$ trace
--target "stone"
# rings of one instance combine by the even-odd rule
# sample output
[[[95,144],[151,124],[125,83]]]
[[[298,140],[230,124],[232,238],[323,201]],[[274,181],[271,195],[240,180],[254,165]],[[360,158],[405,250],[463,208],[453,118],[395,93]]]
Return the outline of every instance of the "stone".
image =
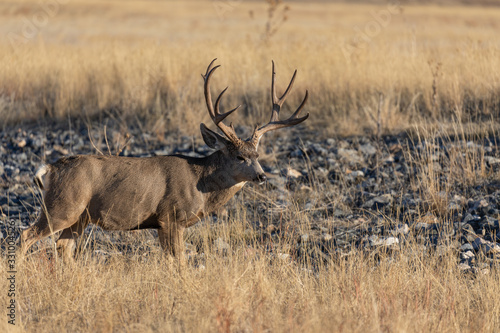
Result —
[[[462,253],[461,256],[462,259],[469,259],[475,257],[475,253],[470,250],[467,251]]]
[[[461,205],[453,201],[448,204],[448,211],[458,211],[462,209],[462,206]]]
[[[484,275],[488,275],[490,273],[490,269],[488,268],[482,268],[480,269],[476,269],[475,273],[478,274]]]
[[[369,143],[362,145],[359,146],[359,151],[361,151],[364,155],[371,156],[375,154],[376,154],[377,150],[374,146]]]
[[[193,256],[197,254],[198,253],[197,250],[196,246],[190,243],[185,242],[185,251],[186,255],[191,256]]]
[[[487,214],[489,207],[489,203],[487,200],[483,199],[482,199],[475,202],[474,203],[472,210],[476,212],[477,215],[483,216]]]
[[[393,200],[393,198],[391,194],[385,194],[376,197],[367,201],[366,203],[361,206],[365,208],[376,210],[380,209],[388,205],[392,204]]]
[[[20,140],[16,143],[16,144],[18,148],[23,148],[25,147],[27,143],[25,139],[24,138]]]
[[[332,146],[334,146],[336,142],[336,140],[332,138],[330,138],[326,139],[326,141],[327,145]]]
[[[290,157],[292,158],[296,158],[301,157],[304,155],[303,151],[301,149],[298,149],[294,150],[294,151],[290,153]]]
[[[377,235],[373,235],[368,238],[371,246],[393,246],[399,244],[399,239],[396,237],[380,237]]]
[[[474,250],[474,248],[470,243],[467,243],[463,244],[460,248],[461,251],[469,251]]]
[[[464,262],[462,262],[458,265],[458,269],[462,271],[467,271],[471,269],[471,267],[468,263]]]
[[[230,245],[221,238],[217,238],[214,242],[214,245],[217,252],[223,254],[223,255],[227,255],[230,250],[231,250]]]
[[[291,256],[289,254],[285,253],[278,253],[277,257],[281,260],[286,261],[287,261],[291,260]]]
[[[61,146],[59,145],[54,145],[53,148],[53,150],[58,152],[63,155],[68,155],[69,153],[69,151]]]
[[[343,159],[350,163],[357,164],[363,164],[364,160],[362,156],[355,150],[349,149],[345,149],[342,148],[338,149],[337,154]]]
[[[487,241],[482,238],[478,237],[476,237],[474,241],[473,241],[471,245],[472,245],[473,249],[477,251],[477,250],[481,249],[482,246],[487,244]]]
[[[490,254],[496,254],[500,253],[500,245],[497,244],[486,240],[480,237],[477,237],[472,244],[473,247],[475,251],[481,250],[485,252],[483,253]]]
[[[243,253],[245,257],[252,258],[256,257],[257,255],[257,250],[254,248],[250,246],[248,246],[244,251]]]
[[[286,184],[286,181],[284,177],[276,176],[271,176],[273,177],[268,177],[268,178],[267,182],[275,187],[279,189],[284,189]]]
[[[302,173],[294,169],[289,167],[286,171],[286,177],[291,178],[298,178],[302,177]]]
[[[322,240],[326,242],[330,241],[333,238],[330,234],[324,233],[322,235]]]
[[[473,215],[469,213],[467,213],[464,218],[463,221],[464,223],[468,223],[472,221],[480,220],[480,217],[476,215]]]
[[[309,193],[313,192],[313,189],[312,188],[306,185],[300,185],[299,190],[301,192],[304,194],[311,194]]]
[[[277,228],[276,227],[275,225],[271,224],[266,227],[267,232],[271,233],[275,232]]]
[[[475,262],[486,260],[493,264],[500,255],[500,184],[494,179],[478,186],[452,186],[439,193],[439,200],[449,203],[443,219],[432,213],[434,207],[413,185],[415,163],[408,161],[411,154],[424,152],[430,160],[427,166],[445,172],[436,181],[443,182],[452,168],[443,157],[451,146],[462,150],[466,142],[445,140],[436,145],[424,139],[416,145],[409,144],[405,137],[384,136],[384,144],[378,145],[377,141],[365,136],[350,138],[337,137],[323,140],[312,132],[302,141],[292,135],[279,135],[259,148],[271,156],[278,156],[277,161],[270,159],[261,164],[269,177],[265,187],[250,183],[236,195],[237,199],[212,216],[208,223],[219,221],[224,224],[238,216],[234,212],[235,206],[245,201],[244,208],[258,215],[263,230],[255,225],[244,227],[244,239],[268,241],[281,231],[287,236],[295,237],[305,256],[318,257],[311,249],[318,244],[320,249],[332,247],[340,257],[358,246],[398,247],[406,244],[407,235],[415,232],[415,239],[426,245],[418,248],[419,253],[454,253],[466,265],[465,270],[486,269]],[[2,221],[15,216],[16,222],[24,227],[36,219],[40,204],[29,190],[33,174],[43,160],[50,163],[69,153],[80,154],[97,153],[90,142],[86,126],[70,130],[56,124],[49,129],[20,130],[5,128],[0,134],[0,213]],[[192,137],[168,133],[162,138],[156,133],[148,134],[144,130],[130,128],[133,139],[122,153],[133,157],[171,154],[176,151],[195,156],[211,154],[210,148],[201,145],[201,136],[197,136],[198,144],[194,144]],[[469,146],[487,152],[486,165],[494,173],[500,164],[500,150],[493,143],[486,147],[472,139]],[[212,243],[214,251],[225,253],[232,251],[229,238],[215,236]],[[448,220],[453,221],[454,229],[461,234],[452,242],[441,242],[447,236],[445,227]],[[107,150],[98,126],[93,125],[94,144],[107,154]],[[371,219],[366,209],[380,209],[387,216]],[[299,214],[311,225],[297,226],[293,224],[294,214]],[[114,147],[115,129],[111,127],[107,130],[114,135],[108,137]],[[253,256],[254,250],[242,248],[246,256]],[[278,248],[264,247],[277,256]],[[373,158],[377,153],[379,157],[376,171]],[[112,242],[124,242],[118,236]],[[188,248],[197,258],[201,255]],[[283,254],[282,258],[290,258],[289,254]],[[275,229],[283,224],[283,230]],[[236,129],[243,134],[242,128]]]
[[[493,166],[500,165],[500,158],[498,158],[491,156],[485,156],[484,159],[490,166]]]
[[[427,224],[428,225],[435,224],[438,222],[438,218],[434,215],[430,213],[429,213],[418,219],[417,223]]]
[[[360,179],[364,177],[364,173],[360,170],[355,170],[357,171],[348,171],[347,174],[347,179],[351,181],[356,181],[354,180]]]
[[[408,224],[404,223],[406,224],[396,226],[395,230],[394,228],[394,233],[397,235],[405,235],[409,233],[410,229],[408,225]]]
[[[489,230],[498,230],[499,228],[499,221],[489,216],[484,216],[478,223],[479,227]]]

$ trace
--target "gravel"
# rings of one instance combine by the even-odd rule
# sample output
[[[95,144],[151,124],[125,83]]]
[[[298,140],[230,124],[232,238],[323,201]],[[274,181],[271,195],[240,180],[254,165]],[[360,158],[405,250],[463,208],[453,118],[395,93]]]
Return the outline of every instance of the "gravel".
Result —
[[[399,250],[411,239],[422,245],[422,249],[438,251],[445,244],[456,252],[458,269],[465,272],[487,273],[493,264],[498,264],[500,253],[500,171],[500,152],[495,138],[469,141],[451,138],[415,142],[405,135],[383,137],[380,142],[370,137],[334,138],[318,138],[315,133],[287,131],[263,140],[261,164],[270,177],[265,187],[250,184],[245,187],[267,193],[273,202],[254,200],[247,205],[248,218],[256,221],[252,227],[262,240],[287,237],[296,239],[296,246],[288,250],[268,248],[279,259],[301,260],[305,257],[327,261],[350,252],[354,248],[364,251],[374,251],[380,248]],[[102,130],[93,130],[91,142],[87,126],[73,126],[69,129],[60,125],[46,126],[33,125],[4,131],[0,133],[0,236],[3,240],[7,235],[6,223],[13,221],[19,230],[35,222],[40,206],[39,193],[32,181],[33,174],[42,163],[53,162],[65,155],[96,153],[96,148],[103,152],[108,152]],[[194,142],[193,137],[171,134],[163,138],[153,133],[144,133],[138,128],[125,128],[121,125],[107,128],[107,139],[114,153],[119,143],[129,142],[119,155],[140,157],[178,153],[194,156],[204,156],[211,152],[205,145]],[[469,155],[484,158],[474,165],[476,172],[468,174],[457,163]],[[229,203],[223,213],[215,214],[208,224],[233,217],[234,204]],[[231,251],[231,244],[221,239],[216,239],[211,242],[222,254]],[[116,242],[122,241],[119,232],[117,237],[104,236],[109,233],[96,233]],[[308,223],[299,223],[298,215],[305,216]]]

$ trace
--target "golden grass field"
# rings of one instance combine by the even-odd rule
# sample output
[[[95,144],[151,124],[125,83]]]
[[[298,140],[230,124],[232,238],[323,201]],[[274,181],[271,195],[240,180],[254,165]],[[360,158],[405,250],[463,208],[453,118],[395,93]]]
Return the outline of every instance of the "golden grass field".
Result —
[[[234,122],[252,125],[267,118],[268,96],[272,58],[277,63],[278,84],[285,85],[294,69],[298,69],[298,78],[290,102],[298,102],[305,88],[310,91],[309,111],[314,115],[308,125],[331,134],[355,134],[370,130],[375,126],[367,114],[379,108],[379,94],[384,95],[381,110],[384,130],[391,132],[408,128],[422,120],[487,120],[499,113],[500,49],[498,34],[500,10],[496,7],[354,5],[342,4],[292,2],[285,21],[270,39],[263,38],[268,17],[266,3],[237,1],[73,1],[53,8],[48,17],[36,0],[0,4],[2,45],[0,52],[0,116],[7,121],[45,117],[88,116],[107,114],[134,122],[160,133],[178,129],[189,134],[197,133],[199,119],[208,120],[203,104],[201,74],[212,59],[217,57],[222,65],[214,81],[216,88],[231,86],[225,99],[228,105],[245,104],[244,110]],[[272,22],[278,21],[282,16],[280,7]],[[376,21],[382,10],[390,15]]]
[[[82,255],[73,266],[52,261],[41,255],[24,262],[17,268],[23,273],[18,282],[20,293],[20,331],[41,332],[246,332],[496,332],[499,326],[500,308],[499,301],[500,281],[498,272],[478,276],[472,279],[456,268],[456,254],[451,251],[440,256],[422,252],[419,247],[410,245],[397,254],[380,261],[374,255],[355,251],[326,265],[315,266],[311,263],[300,264],[267,255],[258,239],[244,240],[246,220],[235,220],[215,230],[210,230],[205,226],[196,229],[195,234],[202,237],[210,237],[212,233],[229,239],[235,251],[226,257],[210,248],[205,249],[206,260],[203,266],[189,264],[183,267],[163,256],[160,250],[149,252],[137,250],[137,254],[125,256],[115,253],[105,262]],[[139,235],[130,243],[136,248],[155,241]],[[291,241],[274,245],[279,248],[291,245]],[[3,319],[4,328],[10,329]]]
[[[400,5],[383,25],[376,21],[373,12],[390,11],[388,5],[290,2],[287,18],[272,37],[265,38],[268,4],[256,1],[94,1],[72,0],[52,8],[54,14],[35,33],[22,26],[41,12],[47,1],[0,1],[0,122],[3,129],[26,121],[112,118],[126,127],[138,126],[161,137],[179,133],[199,136],[199,121],[210,123],[203,100],[201,75],[214,57],[222,66],[213,78],[214,91],[229,86],[223,106],[245,105],[231,120],[249,127],[269,119],[271,60],[276,62],[279,88],[283,89],[296,68],[299,73],[288,104],[297,106],[307,88],[311,94],[306,109],[312,115],[304,126],[322,137],[376,133],[378,109],[382,133],[399,133],[409,129],[426,138],[437,127],[450,127],[460,134],[470,128],[496,133],[500,107],[500,7]],[[203,223],[188,230],[186,241],[204,246],[204,261],[181,264],[164,256],[150,232],[124,233],[134,250],[132,254],[119,254],[111,243],[102,245],[114,254],[101,260],[84,249],[73,265],[52,260],[41,251],[26,260],[18,258],[18,326],[8,325],[4,316],[0,321],[0,331],[39,332],[453,332],[494,332],[500,330],[500,275],[498,269],[472,277],[457,270],[457,253],[451,249],[442,253],[422,252],[417,242],[410,242],[397,253],[353,251],[326,263],[320,260],[300,262],[267,253],[268,243],[249,226],[260,218],[247,215],[246,203],[263,201],[269,210],[276,198],[254,187],[229,203],[233,213],[220,224]],[[480,155],[452,156],[460,163],[449,177],[479,183],[491,175],[482,174]],[[307,231],[314,219],[303,207],[301,198],[292,197],[295,209],[284,211],[283,220]],[[441,191],[425,156],[415,156],[423,170],[415,186],[429,187],[429,197]],[[271,244],[277,253],[287,254],[297,239],[286,234]],[[209,244],[222,237],[233,249],[224,256]],[[1,273],[0,291],[7,290],[6,272]],[[374,28],[373,36],[357,33],[368,26]],[[324,191],[328,185],[317,183],[310,186]]]

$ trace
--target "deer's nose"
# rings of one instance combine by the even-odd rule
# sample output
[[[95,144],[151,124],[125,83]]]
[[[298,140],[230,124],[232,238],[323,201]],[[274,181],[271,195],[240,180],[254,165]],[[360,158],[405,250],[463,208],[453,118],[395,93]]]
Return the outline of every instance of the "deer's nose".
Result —
[[[267,180],[267,176],[266,175],[262,173],[263,174],[259,174],[257,177],[257,181],[261,183],[265,182]]]

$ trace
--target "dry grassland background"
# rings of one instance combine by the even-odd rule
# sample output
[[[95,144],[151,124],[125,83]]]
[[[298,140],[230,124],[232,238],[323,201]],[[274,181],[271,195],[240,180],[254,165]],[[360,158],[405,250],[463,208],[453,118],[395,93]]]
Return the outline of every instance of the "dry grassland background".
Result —
[[[311,115],[299,131],[279,133],[281,140],[265,140],[264,164],[279,171],[292,161],[306,181],[294,190],[283,190],[287,181],[262,187],[248,185],[217,217],[188,230],[186,240],[192,253],[184,265],[163,255],[153,232],[104,233],[94,228],[81,242],[76,264],[64,264],[54,256],[53,241],[39,247],[27,260],[17,257],[17,326],[8,325],[5,314],[7,264],[2,260],[0,290],[2,297],[0,331],[39,332],[492,332],[500,330],[500,281],[498,253],[476,251],[476,261],[492,263],[463,271],[458,265],[462,244],[488,235],[447,236],[458,215],[448,210],[459,190],[464,211],[472,211],[478,195],[498,193],[499,169],[491,167],[498,157],[497,141],[500,110],[500,8],[477,6],[454,1],[418,5],[414,2],[359,4],[295,1],[278,6],[272,17],[271,32],[266,32],[270,4],[258,1],[72,1],[43,9],[50,1],[22,1],[0,1],[0,127],[9,139],[13,129],[21,128],[5,148],[21,151],[21,141],[37,125],[47,134],[55,122],[71,127],[82,122],[99,131],[109,121],[120,138],[131,129],[153,136],[150,145],[174,142],[179,135],[194,136],[200,145],[199,122],[211,123],[204,105],[201,74],[214,57],[222,66],[213,77],[213,91],[229,86],[222,108],[245,104],[231,119],[242,133],[269,119],[271,60],[276,61],[279,89],[284,89],[295,68],[299,73],[286,110],[299,104],[306,88],[311,93],[306,109]],[[381,144],[372,140],[377,134],[392,134],[372,165],[363,169],[384,188],[377,169],[389,155],[407,161],[410,167],[405,174],[386,167],[387,179],[394,176],[399,187],[385,191],[395,198],[391,211],[375,212],[371,208],[353,209],[368,201],[363,183],[353,174],[357,162],[342,161],[335,171],[326,170],[326,157],[307,155],[322,147],[346,160],[364,143]],[[372,232],[365,222],[373,217],[382,224],[379,230],[395,230],[406,222],[412,229],[397,246],[369,247],[373,240],[354,241],[361,229]],[[418,239],[413,222],[439,226],[439,245],[432,246]],[[406,216],[400,208],[408,191],[423,203]],[[29,214],[30,224],[36,218],[36,205],[16,204]],[[18,189],[30,180],[28,175],[7,188]],[[415,141],[408,145],[397,141],[404,132]],[[47,10],[51,13],[45,22],[40,15]],[[307,242],[315,233],[321,241]],[[445,145],[447,154],[435,155]],[[357,246],[364,241],[369,250]],[[33,166],[41,162],[30,157]]]
[[[125,117],[159,133],[178,129],[188,134],[197,134],[199,119],[208,120],[202,101],[201,75],[210,60],[217,57],[224,68],[217,73],[215,84],[218,88],[228,86],[227,105],[244,104],[244,108],[234,120],[239,124],[252,125],[267,118],[271,58],[277,63],[279,84],[284,85],[295,68],[299,71],[295,92],[289,102],[298,102],[305,88],[312,94],[307,109],[314,115],[307,125],[327,133],[354,134],[372,129],[374,125],[367,113],[379,108],[379,94],[383,94],[382,127],[388,131],[399,131],[421,121],[486,120],[499,114],[500,62],[499,39],[500,11],[497,7],[382,5],[361,5],[290,2],[286,22],[280,24],[283,8],[279,8],[272,20],[280,26],[271,38],[264,38],[268,14],[266,4],[259,2],[231,1],[150,1],[70,1],[55,8],[53,16],[46,21],[37,18],[44,8],[36,2],[22,1],[0,5],[2,45],[0,55],[0,115],[6,122],[44,117],[89,116],[108,114],[121,119]],[[23,17],[40,24],[27,29]],[[382,11],[390,14],[377,20],[375,16]]]

